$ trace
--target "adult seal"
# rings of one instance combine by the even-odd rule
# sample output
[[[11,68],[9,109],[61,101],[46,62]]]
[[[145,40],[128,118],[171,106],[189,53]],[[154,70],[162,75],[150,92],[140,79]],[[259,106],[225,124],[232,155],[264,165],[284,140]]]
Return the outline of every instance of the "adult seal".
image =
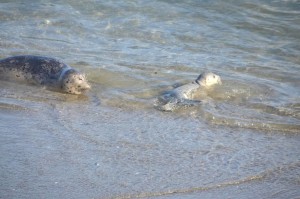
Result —
[[[6,58],[0,60],[0,78],[5,79],[23,81],[36,84],[41,85],[57,90],[72,94],[81,94],[85,91],[91,88],[89,84],[86,79],[85,75],[79,72],[71,67],[60,61],[56,59],[48,57],[37,56],[29,55],[24,55],[20,56],[15,56]]]
[[[200,74],[197,79],[190,83],[183,85],[172,90],[167,92],[158,98],[159,103],[161,104],[158,108],[163,111],[172,111],[176,109],[179,105],[188,105],[193,103],[193,98],[196,93],[206,89],[214,85],[218,84],[222,84],[220,76],[210,72],[205,72],[201,74]]]

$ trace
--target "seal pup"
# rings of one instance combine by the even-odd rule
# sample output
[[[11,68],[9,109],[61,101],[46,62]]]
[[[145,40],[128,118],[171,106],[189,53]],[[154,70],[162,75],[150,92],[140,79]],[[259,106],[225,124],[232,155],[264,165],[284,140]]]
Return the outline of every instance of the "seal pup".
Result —
[[[218,84],[222,84],[220,76],[210,72],[205,72],[201,74],[200,74],[197,79],[190,83],[181,86],[169,91],[158,98],[158,102],[162,105],[158,106],[159,110],[166,111],[172,111],[176,109],[177,105],[190,105],[194,103],[193,98],[196,93],[203,89],[206,89],[214,85]]]
[[[32,83],[45,86],[50,88],[59,90],[67,93],[76,94],[81,94],[85,91],[91,88],[91,87],[87,81],[85,75],[81,73],[62,62],[56,59],[47,57],[28,55],[23,55],[19,56],[15,56],[6,58],[0,60],[0,78],[5,79],[14,80]]]

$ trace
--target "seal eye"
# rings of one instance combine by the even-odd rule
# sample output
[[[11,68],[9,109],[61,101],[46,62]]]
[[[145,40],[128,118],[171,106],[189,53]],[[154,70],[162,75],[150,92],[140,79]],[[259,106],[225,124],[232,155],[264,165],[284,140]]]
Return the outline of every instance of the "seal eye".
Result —
[[[215,78],[215,75],[213,75],[213,78]]]

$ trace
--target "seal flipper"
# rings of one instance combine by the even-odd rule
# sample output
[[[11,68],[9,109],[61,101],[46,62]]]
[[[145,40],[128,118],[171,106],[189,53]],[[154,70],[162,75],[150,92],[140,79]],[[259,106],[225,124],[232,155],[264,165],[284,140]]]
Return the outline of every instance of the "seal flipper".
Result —
[[[178,101],[178,106],[190,107],[199,105],[202,101],[198,100],[194,100],[185,99],[181,100],[179,103]]]
[[[202,101],[198,100],[193,100],[183,99],[179,100],[175,98],[172,98],[170,101],[160,106],[158,106],[158,109],[162,111],[171,112],[179,108],[180,107],[191,107],[199,105]]]
[[[176,109],[177,105],[179,102],[177,98],[173,98],[171,99],[166,103],[162,105],[158,106],[158,109],[162,111],[172,112],[173,111]]]

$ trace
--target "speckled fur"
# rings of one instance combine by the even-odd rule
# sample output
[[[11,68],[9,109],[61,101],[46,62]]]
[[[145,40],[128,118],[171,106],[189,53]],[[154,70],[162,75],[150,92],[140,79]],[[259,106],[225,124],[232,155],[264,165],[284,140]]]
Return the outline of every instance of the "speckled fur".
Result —
[[[84,75],[71,68],[71,67],[56,59],[47,57],[26,55],[24,56],[16,56],[7,58],[0,60],[0,78],[12,80],[23,81],[60,89],[65,92],[75,94],[80,94],[84,91],[90,88]]]
[[[85,75],[78,72],[73,69],[71,69],[67,71],[62,78],[61,83],[61,89],[68,93],[76,94],[80,94],[84,91],[88,89],[90,89],[90,85],[87,83]]]

